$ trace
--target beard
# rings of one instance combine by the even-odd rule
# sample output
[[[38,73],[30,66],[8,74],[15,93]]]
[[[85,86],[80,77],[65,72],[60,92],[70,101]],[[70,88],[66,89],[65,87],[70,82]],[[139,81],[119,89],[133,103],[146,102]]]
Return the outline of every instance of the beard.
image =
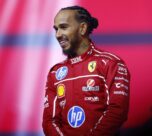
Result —
[[[63,50],[63,54],[68,56],[70,58],[77,56],[77,53],[76,52],[79,47],[80,41],[81,41],[79,36],[77,35],[79,34],[75,34],[73,37],[73,39],[68,43],[71,45],[69,49],[65,50]]]
[[[76,42],[72,43],[71,41],[70,45],[71,44],[70,48],[66,50],[63,49],[63,54],[68,56],[69,57],[75,57],[76,55],[76,51],[75,53],[76,48],[76,44],[77,46]]]

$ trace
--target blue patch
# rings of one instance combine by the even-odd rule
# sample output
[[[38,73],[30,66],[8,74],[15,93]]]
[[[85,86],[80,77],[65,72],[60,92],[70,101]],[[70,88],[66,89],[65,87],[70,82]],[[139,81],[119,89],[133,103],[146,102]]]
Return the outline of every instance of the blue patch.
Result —
[[[57,80],[61,80],[65,78],[68,72],[68,68],[65,66],[60,68],[59,68],[56,73],[56,78]]]
[[[67,119],[68,117],[68,123],[69,123],[71,127],[76,128],[80,127],[84,122],[85,120],[85,113],[83,109],[81,107],[77,106],[73,106],[73,108],[72,106],[68,112]]]

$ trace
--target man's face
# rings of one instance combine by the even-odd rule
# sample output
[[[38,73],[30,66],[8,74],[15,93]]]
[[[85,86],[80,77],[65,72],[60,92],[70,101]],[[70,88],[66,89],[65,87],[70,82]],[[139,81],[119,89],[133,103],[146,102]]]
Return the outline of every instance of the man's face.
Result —
[[[60,45],[63,50],[63,53],[67,55],[72,55],[76,54],[76,51],[78,47],[79,49],[79,45],[81,40],[81,36],[79,32],[80,26],[80,24],[75,18],[76,11],[68,10],[63,10],[59,12],[56,16],[54,22],[54,28],[56,32],[56,37]]]

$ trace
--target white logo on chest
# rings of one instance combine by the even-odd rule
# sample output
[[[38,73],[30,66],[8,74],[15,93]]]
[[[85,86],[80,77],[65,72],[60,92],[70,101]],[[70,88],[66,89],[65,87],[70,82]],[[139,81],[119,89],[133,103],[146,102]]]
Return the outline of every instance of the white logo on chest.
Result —
[[[71,60],[71,64],[74,64],[79,62],[83,60],[82,59],[80,55],[79,57],[72,58]]]

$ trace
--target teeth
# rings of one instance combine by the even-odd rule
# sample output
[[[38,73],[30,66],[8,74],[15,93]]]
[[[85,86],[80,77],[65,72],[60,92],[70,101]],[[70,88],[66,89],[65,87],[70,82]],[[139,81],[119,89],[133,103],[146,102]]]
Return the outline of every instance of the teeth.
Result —
[[[65,42],[66,41],[60,41],[61,44]]]
[[[62,48],[63,46],[63,49],[66,45],[66,41],[59,41],[59,42]]]

